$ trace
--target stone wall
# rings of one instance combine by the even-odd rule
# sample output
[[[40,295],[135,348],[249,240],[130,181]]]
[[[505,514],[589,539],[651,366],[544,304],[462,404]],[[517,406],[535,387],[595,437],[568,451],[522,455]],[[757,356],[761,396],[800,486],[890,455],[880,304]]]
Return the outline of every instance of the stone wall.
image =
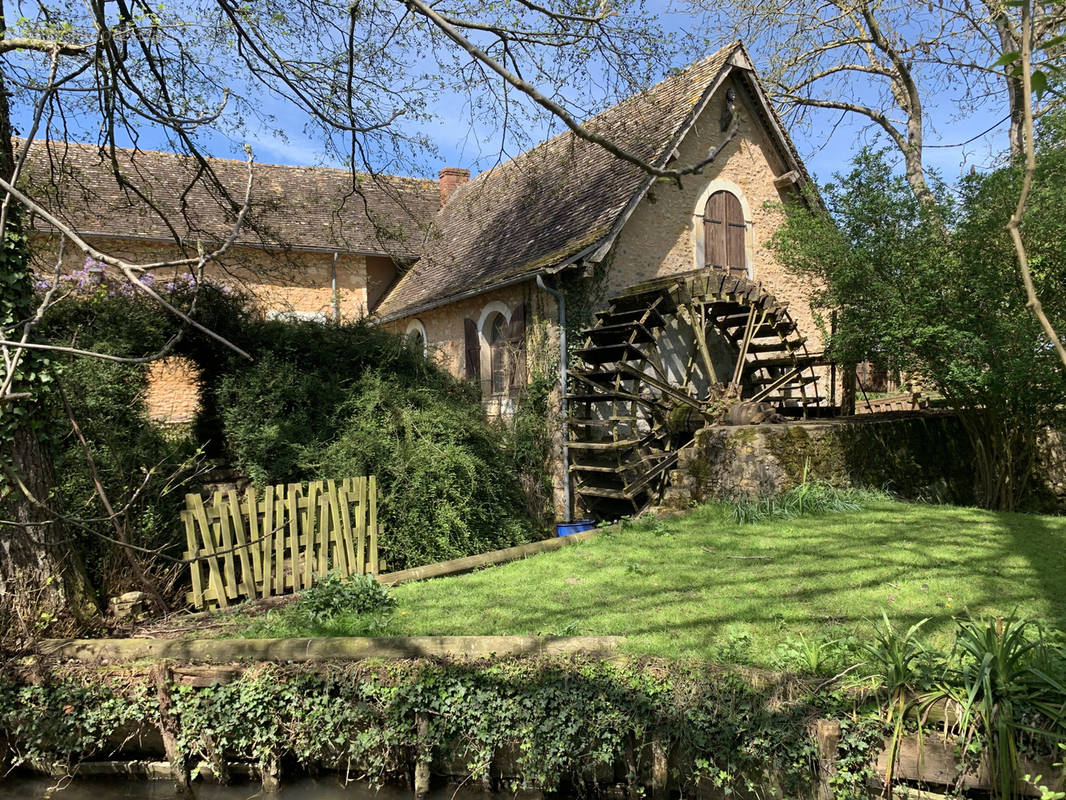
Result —
[[[929,411],[872,415],[779,425],[716,426],[697,431],[694,445],[680,453],[678,467],[672,474],[664,505],[677,509],[708,500],[752,499],[780,493],[808,479],[825,481],[840,486],[885,488],[900,498],[966,505],[975,503],[975,479],[972,448],[958,419],[951,412]],[[1051,433],[1042,443],[1035,473],[1033,503],[1043,512],[1066,513],[1066,447],[1061,433]]]
[[[733,82],[720,88],[680,147],[676,164],[695,164],[722,143],[721,118],[725,92],[731,87],[736,93],[736,109],[741,119],[738,134],[700,175],[685,176],[680,185],[658,183],[636,209],[619,236],[606,286],[608,295],[655,278],[702,269],[703,206],[712,191],[725,188],[740,197],[746,217],[748,262],[752,279],[761,282],[772,294],[789,303],[789,310],[813,349],[822,349],[821,339],[810,309],[811,288],[781,265],[767,247],[770,238],[783,221],[781,206],[788,196],[775,185],[775,179],[789,170],[766,134],[757,111],[741,84]]]
[[[1055,509],[1061,513],[1066,513],[1066,435],[1061,431],[1050,431],[1040,440],[1034,472],[1037,478],[1037,489],[1038,499],[1042,507]]]
[[[194,364],[184,357],[171,357],[149,364],[148,385],[146,400],[150,418],[154,421],[170,425],[187,425],[193,423],[201,407],[199,373]]]
[[[672,473],[668,504],[677,507],[710,499],[741,499],[776,494],[802,482],[804,478],[827,481],[835,485],[883,487],[904,498],[967,504],[974,503],[972,452],[956,417],[943,413],[868,416],[860,420],[850,418],[779,425],[717,426],[697,431],[695,444],[680,455],[678,470]]]
[[[339,252],[334,263],[334,253],[323,250],[286,250],[241,245],[230,248],[218,262],[207,265],[205,271],[208,279],[248,292],[264,312],[292,312],[332,319],[333,315],[332,277],[335,267],[337,279],[337,301],[342,319],[351,320],[363,317],[367,312],[367,269],[365,255]],[[103,252],[136,263],[146,263],[183,258],[173,244],[147,240],[91,237],[90,243]],[[35,268],[45,276],[53,272],[58,252],[58,240],[52,236],[34,235]],[[78,270],[85,264],[85,255],[67,246],[62,265],[63,272],[68,273]],[[154,274],[159,281],[189,270],[183,267],[157,270]]]

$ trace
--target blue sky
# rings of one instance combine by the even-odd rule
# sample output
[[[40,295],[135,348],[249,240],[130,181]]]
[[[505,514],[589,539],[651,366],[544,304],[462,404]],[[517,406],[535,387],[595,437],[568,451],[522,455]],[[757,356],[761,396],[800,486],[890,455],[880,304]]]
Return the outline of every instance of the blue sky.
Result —
[[[959,119],[957,110],[943,97],[925,97],[928,116],[926,163],[950,181],[973,166],[979,170],[990,165],[1007,147],[1005,125],[995,125],[1006,111],[997,105]],[[437,119],[419,128],[436,146],[438,152],[425,154],[420,160],[422,173],[431,178],[441,166],[467,167],[475,173],[492,166],[501,155],[499,122],[471,122],[467,100],[460,95],[442,96],[432,109]],[[854,116],[831,112],[817,112],[813,126],[790,131],[807,166],[820,183],[831,179],[833,172],[845,169],[852,154],[862,145],[875,143],[877,134],[873,126]],[[259,162],[293,164],[330,164],[320,143],[305,132],[306,118],[266,94],[257,98],[264,113],[273,115],[286,132],[284,139],[272,134],[266,125],[252,125],[245,135]],[[672,11],[668,0],[647,0],[648,13],[657,15],[663,27],[681,36],[695,37],[692,16]],[[222,157],[241,157],[242,142],[216,135],[205,142],[210,153]],[[533,138],[544,138],[562,128],[558,121],[542,121]],[[503,158],[515,155],[522,147],[511,141],[504,144]],[[141,147],[165,147],[148,133],[141,142]],[[961,144],[990,127],[994,130],[972,142]],[[85,127],[90,139],[96,128],[89,120]],[[758,53],[753,53],[757,70],[761,67]],[[685,66],[686,60],[679,58],[673,67]]]
[[[960,118],[958,109],[943,97],[926,97],[927,121],[925,163],[949,181],[974,167],[980,170],[993,164],[1007,147],[1005,109],[996,104]],[[826,111],[814,113],[816,122],[809,130],[795,128],[790,131],[807,166],[820,183],[830,180],[834,172],[845,170],[850,158],[860,146],[878,142],[878,129],[863,118]],[[500,155],[500,133],[497,127],[471,124],[462,97],[445,97],[435,108],[437,122],[422,128],[439,149],[440,165],[468,167],[475,173],[492,166]],[[303,164],[321,162],[322,148],[298,131],[292,130],[286,143],[265,135],[253,143],[259,160]],[[683,32],[691,25],[692,17],[685,13],[673,12],[665,0],[653,0],[647,5],[669,31]],[[541,139],[561,129],[558,120],[541,126]],[[512,145],[505,147],[505,156],[513,156],[519,148]],[[433,177],[431,166],[426,167],[427,176]],[[759,70],[758,54],[753,54]],[[887,141],[881,133],[881,144]]]

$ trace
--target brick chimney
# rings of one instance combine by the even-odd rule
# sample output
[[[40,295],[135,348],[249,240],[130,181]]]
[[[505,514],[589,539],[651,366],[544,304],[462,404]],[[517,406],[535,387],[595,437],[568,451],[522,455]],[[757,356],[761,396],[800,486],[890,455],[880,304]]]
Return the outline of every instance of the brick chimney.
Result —
[[[470,170],[453,167],[445,167],[439,171],[440,201],[441,208],[445,205],[449,196],[454,189],[469,181],[470,177]]]

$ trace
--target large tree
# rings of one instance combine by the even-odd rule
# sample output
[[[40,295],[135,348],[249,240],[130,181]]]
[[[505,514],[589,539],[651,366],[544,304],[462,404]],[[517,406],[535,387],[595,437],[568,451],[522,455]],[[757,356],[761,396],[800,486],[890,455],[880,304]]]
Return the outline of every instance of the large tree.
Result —
[[[1032,12],[1028,31],[1024,29],[1021,4],[999,0],[938,0],[922,4],[901,0],[824,0],[813,2],[738,0],[725,6],[693,0],[705,10],[719,35],[742,37],[767,66],[763,75],[771,94],[795,125],[816,125],[819,131],[832,131],[845,116],[866,124],[884,136],[902,157],[908,182],[915,195],[924,201],[932,199],[926,172],[927,142],[935,117],[943,127],[982,111],[1007,124],[1011,152],[1021,154],[1024,122],[1023,93],[1016,62],[1000,60],[1003,53],[1020,53],[1023,36],[1029,40],[1036,68],[1052,65],[1063,56],[1059,36],[1066,21],[1066,4],[1057,1],[1026,3]],[[1058,105],[1062,97],[1054,91],[1044,94],[1035,112],[1037,116]]]
[[[883,151],[866,151],[858,156],[851,171],[823,189],[829,216],[796,207],[775,240],[779,257],[817,285],[816,304],[838,318],[828,346],[837,358],[853,363],[868,360],[920,376],[922,383],[943,395],[960,416],[974,450],[977,499],[983,506],[1011,510],[1026,498],[1037,440],[1047,427],[1063,425],[1062,398],[1066,396],[1066,374],[1036,319],[1026,311],[1028,296],[1019,278],[1007,222],[1014,212],[1025,168],[1020,164],[966,177],[956,189],[958,202],[944,186],[931,186],[932,200],[918,201],[903,177],[893,171]],[[1066,149],[1058,119],[1048,121],[1023,231],[1029,242],[1035,284],[1055,325],[1066,323],[1066,234],[1061,223],[1061,186],[1066,184]]]

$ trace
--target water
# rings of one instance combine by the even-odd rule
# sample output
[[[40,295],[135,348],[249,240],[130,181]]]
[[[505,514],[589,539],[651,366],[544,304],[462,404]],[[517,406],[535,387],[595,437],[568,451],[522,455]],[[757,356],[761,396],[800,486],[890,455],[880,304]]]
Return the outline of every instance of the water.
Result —
[[[114,778],[65,781],[35,777],[11,777],[0,780],[0,800],[175,800],[176,794],[172,782]],[[411,800],[414,793],[409,789],[390,787],[376,789],[360,783],[351,783],[344,787],[337,778],[307,779],[283,783],[280,793],[268,796],[280,800]],[[194,784],[194,797],[198,800],[246,800],[269,797],[261,793],[258,783],[239,783],[228,786]],[[486,800],[494,795],[464,790],[456,793],[454,789],[443,789],[429,793],[429,800],[450,800],[454,795],[457,800]]]

